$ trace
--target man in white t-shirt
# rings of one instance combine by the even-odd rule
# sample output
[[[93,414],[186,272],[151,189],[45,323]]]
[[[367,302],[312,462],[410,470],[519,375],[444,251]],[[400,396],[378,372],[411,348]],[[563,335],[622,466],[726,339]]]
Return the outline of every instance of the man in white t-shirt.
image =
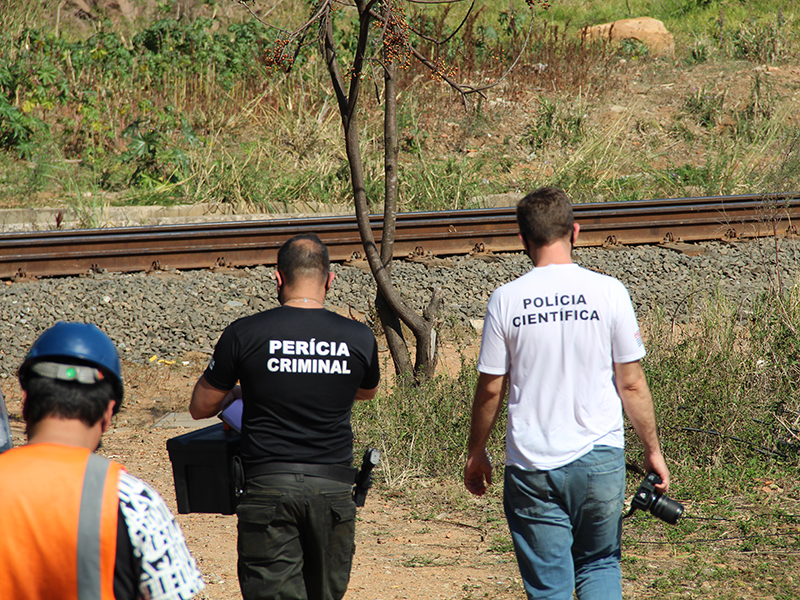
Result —
[[[516,207],[521,240],[536,268],[496,290],[489,301],[483,332],[464,481],[469,492],[481,496],[492,481],[492,467],[485,448],[508,389],[507,447],[504,492],[504,506],[528,598],[571,599],[574,590],[580,600],[621,599],[621,530],[625,483],[623,408],[644,447],[644,469],[657,473],[663,481],[656,490],[666,493],[670,477],[658,442],[652,398],[639,360],[646,355],[629,295],[620,281],[582,268],[572,262],[571,251],[579,232],[567,194],[557,188],[541,188],[525,196]]]

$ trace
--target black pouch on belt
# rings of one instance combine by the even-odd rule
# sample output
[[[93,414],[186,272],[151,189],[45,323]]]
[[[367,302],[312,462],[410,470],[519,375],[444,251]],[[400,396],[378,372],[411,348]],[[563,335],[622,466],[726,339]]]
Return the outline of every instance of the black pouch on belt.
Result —
[[[245,478],[244,470],[241,459],[239,455],[235,455],[232,460],[232,475],[235,496],[238,498],[244,494]]]

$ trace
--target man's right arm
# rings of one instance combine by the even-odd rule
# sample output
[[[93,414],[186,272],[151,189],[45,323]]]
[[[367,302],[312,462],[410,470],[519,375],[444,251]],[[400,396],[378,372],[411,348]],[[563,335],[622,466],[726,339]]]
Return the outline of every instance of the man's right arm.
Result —
[[[476,388],[472,411],[470,435],[468,446],[468,455],[464,473],[464,480],[465,486],[471,493],[480,496],[485,493],[487,485],[492,485],[492,466],[486,451],[486,445],[499,415],[505,395],[507,380],[505,375],[493,375],[480,373]]]
[[[666,493],[669,487],[670,477],[669,471],[662,455],[657,433],[655,415],[652,398],[644,372],[639,361],[625,363],[614,363],[614,370],[617,389],[622,401],[624,410],[631,422],[638,437],[644,448],[644,465],[645,471],[654,471],[662,479],[662,484],[656,486],[659,492]]]
[[[215,416],[222,408],[224,403],[233,390],[220,390],[211,385],[206,379],[205,376],[201,376],[195,385],[189,407],[189,412],[194,419],[201,419]]]
[[[156,600],[189,600],[205,588],[202,576],[190,552],[180,527],[159,494],[143,481],[123,471],[118,481],[119,511],[128,533],[126,542],[131,546],[130,550],[137,559],[139,568],[134,569],[139,579],[135,584],[139,592],[132,596],[138,599],[145,598]]]

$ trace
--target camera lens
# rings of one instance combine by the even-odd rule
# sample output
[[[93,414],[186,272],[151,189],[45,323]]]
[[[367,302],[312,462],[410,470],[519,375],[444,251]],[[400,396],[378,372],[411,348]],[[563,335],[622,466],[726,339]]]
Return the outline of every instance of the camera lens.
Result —
[[[654,501],[650,507],[650,511],[652,515],[670,524],[676,524],[681,515],[683,514],[684,508],[682,504],[664,495],[656,496]]]

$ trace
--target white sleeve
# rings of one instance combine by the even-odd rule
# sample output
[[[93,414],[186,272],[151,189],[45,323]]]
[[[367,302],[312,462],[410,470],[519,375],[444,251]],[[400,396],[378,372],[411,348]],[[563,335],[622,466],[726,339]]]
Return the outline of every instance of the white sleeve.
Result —
[[[498,314],[501,310],[502,305],[496,291],[492,295],[488,304],[483,328],[481,346],[477,368],[479,372],[491,375],[505,375],[509,370],[509,355],[502,322],[502,316]]]
[[[206,587],[191,555],[179,526],[161,497],[144,482],[124,471],[120,475],[118,490],[121,511],[126,522],[135,557],[141,560],[142,571],[139,589],[144,598],[155,600],[188,600]]]
[[[646,353],[633,306],[628,291],[620,281],[618,287],[616,306],[616,315],[612,338],[612,358],[614,363],[627,363],[637,361],[644,357]]]

